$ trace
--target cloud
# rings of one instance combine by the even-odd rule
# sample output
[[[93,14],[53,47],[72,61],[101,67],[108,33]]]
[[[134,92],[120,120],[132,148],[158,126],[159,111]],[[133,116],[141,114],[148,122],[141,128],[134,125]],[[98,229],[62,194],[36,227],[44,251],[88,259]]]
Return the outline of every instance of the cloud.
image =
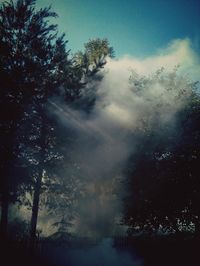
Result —
[[[147,75],[161,67],[165,67],[167,70],[171,70],[175,65],[180,65],[182,69],[182,73],[188,74],[191,77],[195,79],[199,79],[200,67],[200,60],[199,56],[192,47],[192,42],[188,39],[177,39],[170,42],[165,48],[161,49],[154,55],[141,59],[135,58],[131,56],[126,55],[118,60],[109,60],[107,65],[107,69],[110,69],[113,73],[117,74],[119,72],[123,71],[122,76],[128,70],[132,69],[136,70],[140,74]]]
[[[145,115],[154,116],[155,114],[155,106],[162,102],[163,108],[159,111],[161,115],[163,111],[166,117],[172,117],[175,113],[181,107],[184,102],[184,97],[177,100],[178,94],[180,94],[184,89],[190,93],[191,88],[185,88],[185,86],[189,84],[189,80],[197,81],[196,80],[200,79],[200,64],[199,55],[192,49],[192,45],[189,39],[182,40],[174,40],[164,49],[159,50],[157,54],[143,59],[134,58],[129,56],[125,56],[117,60],[110,59],[106,66],[104,79],[99,88],[98,92],[100,99],[96,107],[99,111],[99,114],[104,116],[115,122],[120,124],[124,127],[135,129],[140,118]],[[134,90],[133,82],[130,82],[130,78],[133,70],[136,74],[135,79],[139,78],[143,76],[149,77],[159,69],[164,68],[166,72],[172,72],[174,68],[179,65],[180,67],[177,72],[176,84],[174,90],[168,91],[167,92],[166,87],[170,81],[156,82],[147,82],[145,90],[144,88],[139,96]],[[184,95],[186,98],[186,93]]]

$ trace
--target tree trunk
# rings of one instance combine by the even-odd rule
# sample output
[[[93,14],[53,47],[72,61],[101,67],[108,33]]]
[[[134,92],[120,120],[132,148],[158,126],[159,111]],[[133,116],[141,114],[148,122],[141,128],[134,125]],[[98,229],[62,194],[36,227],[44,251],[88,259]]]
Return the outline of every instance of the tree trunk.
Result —
[[[7,238],[7,234],[8,220],[8,216],[9,200],[9,193],[7,187],[4,191],[2,198],[1,216],[0,229],[0,235],[2,240],[5,241]]]
[[[40,145],[41,149],[40,154],[39,167],[36,181],[34,189],[33,203],[32,210],[31,222],[30,231],[30,249],[32,249],[34,250],[36,238],[36,233],[38,216],[39,206],[40,195],[41,189],[42,179],[44,172],[45,151],[46,144],[45,142],[46,136],[45,117],[44,110],[44,106],[43,104],[39,104],[39,113],[41,116],[41,122],[42,128],[41,126]]]
[[[13,158],[13,154],[12,153],[13,149],[10,148],[14,145],[11,145],[11,147],[6,146],[5,158],[3,158],[3,160],[2,165],[3,163],[2,176],[3,180],[2,181],[2,189],[1,187],[2,195],[2,201],[1,212],[0,231],[0,235],[1,239],[5,242],[7,240],[8,230],[8,216],[10,200],[10,186],[12,185],[11,178],[12,172],[11,170],[13,166],[12,164]]]
[[[33,248],[35,243],[36,237],[37,221],[38,217],[39,203],[40,197],[41,183],[42,181],[43,169],[40,174],[37,177],[36,183],[34,189],[33,203],[32,210],[31,222],[30,231],[30,247]]]

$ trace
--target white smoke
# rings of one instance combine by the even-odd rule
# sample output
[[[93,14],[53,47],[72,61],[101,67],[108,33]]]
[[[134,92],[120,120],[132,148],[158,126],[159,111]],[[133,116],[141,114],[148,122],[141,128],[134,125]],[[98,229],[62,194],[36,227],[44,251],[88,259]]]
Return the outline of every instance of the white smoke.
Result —
[[[79,176],[85,185],[85,191],[80,198],[78,198],[74,207],[77,212],[77,216],[74,222],[74,226],[77,233],[81,235],[98,236],[106,236],[114,234],[119,230],[116,224],[120,220],[121,212],[121,201],[124,193],[123,180],[123,171],[129,156],[133,153],[137,143],[134,144],[132,133],[142,130],[146,130],[147,126],[151,126],[162,123],[175,123],[175,119],[176,114],[187,102],[191,93],[191,88],[189,79],[197,81],[200,77],[200,64],[199,55],[193,50],[192,45],[189,39],[172,41],[165,49],[159,50],[157,54],[144,59],[140,59],[129,56],[125,56],[119,59],[109,59],[103,72],[104,78],[98,85],[97,94],[97,99],[93,109],[89,116],[84,115],[82,111],[75,110],[66,106],[58,100],[53,99],[49,104],[49,110],[57,115],[63,125],[74,130],[78,136],[77,141],[70,147],[70,156],[72,161],[76,162],[79,168]],[[163,67],[172,74],[168,75],[169,79],[155,79],[155,72]],[[178,65],[181,67],[175,72],[172,70]],[[133,82],[138,81],[139,85]]]
[[[180,75],[179,84],[175,85],[179,91],[185,86],[188,78],[194,81],[200,79],[200,64],[199,55],[192,49],[192,45],[189,39],[183,40],[176,40],[172,42],[164,49],[160,50],[158,54],[144,59],[139,59],[126,56],[118,60],[109,60],[106,69],[107,71],[98,93],[104,95],[103,100],[98,106],[100,115],[104,115],[117,123],[122,123],[124,127],[134,127],[137,119],[145,114],[154,115],[154,110],[151,109],[157,104],[157,100],[161,100],[164,105],[170,104],[169,111],[173,112],[180,107],[176,104],[182,104],[177,102],[174,93],[178,92],[172,89],[169,94],[165,89],[167,84],[163,82],[163,84],[157,83],[152,84],[148,83],[146,88],[142,91],[142,95],[138,96],[133,90],[133,84],[130,84],[129,80],[132,70],[140,76],[149,76],[160,68],[164,67],[166,71],[172,71],[176,66],[180,66],[177,73]],[[106,102],[106,107],[102,108],[105,104]]]
[[[199,79],[200,67],[200,60],[199,55],[193,48],[192,42],[187,38],[185,39],[177,39],[172,41],[164,48],[158,50],[156,54],[145,58],[141,59],[127,55],[117,60],[109,60],[108,65],[107,63],[107,68],[112,70],[114,73],[119,75],[117,77],[118,81],[122,78],[126,78],[128,75],[127,70],[134,69],[138,73],[143,75],[147,75],[155,71],[161,67],[165,67],[166,69],[170,70],[176,65],[181,65],[181,70],[183,74],[188,74],[191,78],[195,79]]]

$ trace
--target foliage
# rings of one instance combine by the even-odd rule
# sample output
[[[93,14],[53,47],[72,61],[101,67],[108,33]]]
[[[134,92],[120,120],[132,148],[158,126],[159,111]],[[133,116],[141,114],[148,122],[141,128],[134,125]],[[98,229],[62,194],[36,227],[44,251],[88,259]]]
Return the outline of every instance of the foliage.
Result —
[[[1,221],[6,227],[7,219],[8,206],[11,200],[15,201],[19,197],[21,193],[25,193],[27,187],[34,183],[43,171],[43,165],[48,156],[48,161],[50,161],[54,155],[50,151],[44,150],[48,147],[52,147],[54,140],[50,138],[51,127],[46,112],[46,106],[50,96],[59,94],[61,86],[67,86],[72,68],[72,63],[68,56],[64,35],[57,37],[57,26],[49,23],[48,19],[57,16],[50,8],[45,8],[38,10],[35,9],[35,1],[31,0],[26,0],[22,1],[18,0],[3,3],[0,10],[0,33],[1,37],[0,46],[0,80],[1,84],[0,100],[1,118],[0,122],[1,132],[1,168],[2,176],[1,180],[2,208],[2,217]],[[40,184],[36,182],[39,187],[34,189],[39,190]]]
[[[131,157],[129,161],[126,173],[128,177],[127,186],[129,191],[128,195],[124,200],[124,222],[130,226],[130,232],[137,229],[151,231],[180,231],[184,228],[190,229],[192,224],[195,224],[196,231],[199,230],[199,220],[200,210],[198,206],[200,185],[198,174],[198,166],[200,159],[199,148],[199,142],[200,130],[199,126],[200,108],[200,100],[197,88],[196,83],[192,83],[174,72],[170,73],[166,73],[162,71],[150,78],[142,77],[132,77],[131,81],[134,85],[133,89],[137,91],[139,95],[144,95],[152,83],[162,85],[162,93],[158,99],[150,98],[151,107],[156,107],[157,114],[152,118],[147,115],[143,122],[142,127],[138,129],[138,136],[134,136],[138,141],[138,149]],[[173,119],[165,121],[161,119],[166,108],[166,100],[162,101],[163,97],[171,100],[167,103],[168,115],[173,108]],[[172,105],[176,103],[175,107]]]
[[[109,43],[107,39],[103,39],[97,38],[98,39],[93,39],[86,43],[85,46],[85,50],[84,52],[78,51],[80,52],[76,53],[74,59],[75,59],[75,63],[80,66],[86,77],[91,76],[98,72],[106,63],[106,59],[107,57],[111,57],[111,59],[114,55],[114,53],[113,48],[109,46]]]
[[[0,8],[0,121],[0,151],[1,169],[0,192],[2,204],[1,231],[6,231],[8,219],[8,208],[10,203],[19,200],[30,203],[26,198],[27,193],[31,193],[33,198],[32,205],[32,215],[31,224],[32,238],[36,233],[37,218],[41,195],[47,195],[45,204],[55,210],[63,217],[64,207],[69,205],[77,192],[75,188],[76,182],[66,178],[64,165],[69,151],[63,150],[63,142],[67,133],[57,125],[53,116],[49,115],[49,106],[54,96],[65,100],[68,105],[81,97],[81,92],[86,85],[106,63],[106,56],[112,55],[112,49],[106,39],[95,39],[85,45],[85,53],[78,57],[70,57],[69,52],[66,48],[67,42],[64,35],[58,36],[57,26],[49,22],[51,18],[56,18],[57,14],[49,7],[36,10],[36,0],[19,0],[15,1],[3,2]],[[55,202],[52,201],[59,195],[59,199]],[[86,58],[87,64],[83,62],[82,58]]]
[[[89,112],[91,111],[96,101],[97,95],[98,85],[102,80],[104,76],[102,70],[107,62],[107,58],[114,58],[114,50],[110,45],[107,39],[96,38],[88,41],[84,46],[86,50],[77,52],[73,57],[74,63],[75,68],[82,83],[82,89],[80,93],[80,97],[76,99],[72,106],[79,109]]]

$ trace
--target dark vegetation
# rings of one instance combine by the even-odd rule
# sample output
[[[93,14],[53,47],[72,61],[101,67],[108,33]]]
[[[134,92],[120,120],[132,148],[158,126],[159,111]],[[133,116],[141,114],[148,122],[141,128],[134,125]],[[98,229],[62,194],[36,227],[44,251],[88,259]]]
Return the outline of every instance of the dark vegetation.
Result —
[[[57,205],[62,206],[65,198],[65,206],[67,206],[67,199],[70,195],[64,195],[69,192],[70,180],[65,181],[60,169],[65,167],[62,162],[66,152],[62,146],[63,135],[62,128],[58,126],[55,119],[48,115],[48,110],[52,97],[59,97],[65,103],[81,108],[82,103],[81,98],[86,85],[106,63],[105,56],[113,56],[113,51],[106,39],[100,39],[90,40],[85,46],[85,51],[71,56],[67,47],[67,42],[64,35],[58,37],[57,25],[50,24],[49,19],[57,17],[56,13],[52,12],[50,7],[38,10],[36,9],[34,0],[3,2],[0,11],[0,80],[1,86],[0,105],[1,159],[1,237],[6,240],[8,233],[8,214],[10,204],[18,202],[28,204],[32,210],[30,225],[30,243],[33,244],[35,240],[40,197],[41,192],[47,191],[47,199],[46,204],[52,208],[56,208],[48,197],[52,191],[51,198],[58,192],[62,199]],[[85,95],[85,109],[89,109],[95,99],[90,100]],[[26,193],[30,193],[32,197],[32,203],[26,201]]]
[[[138,130],[134,137],[138,140],[138,150],[131,156],[127,166],[126,173],[128,177],[127,184],[128,193],[124,201],[125,209],[124,222],[130,225],[129,234],[140,231],[152,233],[171,233],[190,232],[199,235],[200,218],[200,210],[199,206],[200,198],[200,183],[199,176],[200,148],[199,140],[200,132],[200,97],[197,83],[193,83],[189,81],[182,83],[179,90],[178,83],[183,81],[184,77],[179,78],[176,74],[176,68],[173,73],[163,75],[163,70],[155,77],[137,81],[138,90],[142,91],[144,82],[150,83],[155,81],[165,85],[164,90],[175,95],[176,100],[174,104],[178,105],[183,100],[187,99],[185,104],[175,114],[173,123],[169,123],[163,122],[163,114],[159,112],[162,107],[162,99],[158,99],[156,119],[152,121],[144,117],[144,122],[145,126]],[[175,107],[169,105],[168,112]]]

